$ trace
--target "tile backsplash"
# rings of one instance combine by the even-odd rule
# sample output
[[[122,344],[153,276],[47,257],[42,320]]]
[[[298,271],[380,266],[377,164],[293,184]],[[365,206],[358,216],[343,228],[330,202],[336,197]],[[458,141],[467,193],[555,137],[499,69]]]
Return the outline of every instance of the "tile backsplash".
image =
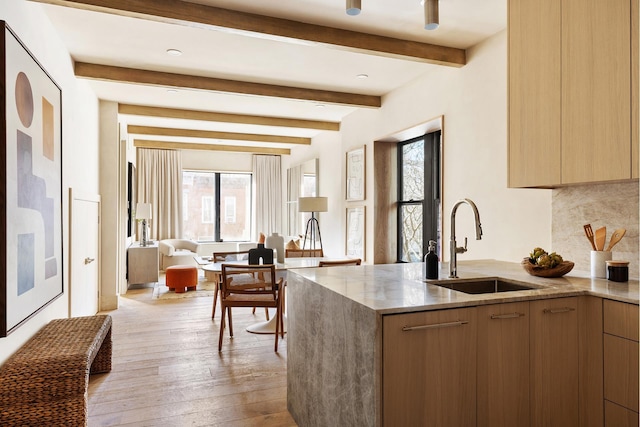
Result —
[[[629,261],[629,277],[636,279],[640,276],[639,249],[639,221],[640,211],[638,182],[626,182],[624,183],[594,184],[554,189],[552,195],[552,250],[560,254],[566,259],[575,262],[574,270],[590,271],[590,245],[584,233],[583,225],[591,223],[593,230],[603,226],[607,227],[606,248],[615,229],[626,228],[626,235],[613,249],[613,259]]]

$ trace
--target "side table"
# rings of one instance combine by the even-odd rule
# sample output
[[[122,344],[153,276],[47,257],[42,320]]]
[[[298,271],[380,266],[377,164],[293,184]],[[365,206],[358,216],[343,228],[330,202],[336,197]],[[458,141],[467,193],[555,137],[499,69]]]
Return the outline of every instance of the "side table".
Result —
[[[158,272],[159,270],[159,254],[157,241],[141,247],[139,242],[135,242],[128,248],[127,255],[127,275],[129,284],[142,284],[146,283],[157,282],[159,278]]]

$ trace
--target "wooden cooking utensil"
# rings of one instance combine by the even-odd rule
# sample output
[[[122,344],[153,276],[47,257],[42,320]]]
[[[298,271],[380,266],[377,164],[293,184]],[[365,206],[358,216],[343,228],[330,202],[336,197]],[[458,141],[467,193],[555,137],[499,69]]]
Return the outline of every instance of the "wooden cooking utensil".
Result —
[[[601,251],[604,249],[606,238],[606,227],[601,227],[595,230],[595,237],[594,241],[595,241],[596,250]]]
[[[611,237],[611,239],[607,248],[606,251],[608,251],[612,250],[615,245],[620,241],[625,234],[626,233],[626,229],[622,228],[615,230]]]
[[[597,250],[594,241],[594,234],[592,228],[590,224],[587,224],[583,226],[585,233],[590,244],[591,244],[592,250]]]

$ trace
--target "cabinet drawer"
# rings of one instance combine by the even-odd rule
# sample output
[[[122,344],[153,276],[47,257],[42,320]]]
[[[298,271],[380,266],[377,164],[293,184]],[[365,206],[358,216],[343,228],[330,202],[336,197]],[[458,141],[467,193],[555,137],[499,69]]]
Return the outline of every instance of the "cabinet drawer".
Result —
[[[638,407],[639,393],[638,388],[639,384],[638,380],[639,372],[638,366],[639,344],[636,342],[615,336],[604,334],[604,398],[634,411],[638,412]]]
[[[608,401],[605,401],[605,427],[637,427],[640,421],[638,413],[625,408]]]
[[[604,332],[610,334],[636,341],[639,339],[639,313],[638,306],[634,304],[624,303],[605,299],[603,308],[604,318]]]

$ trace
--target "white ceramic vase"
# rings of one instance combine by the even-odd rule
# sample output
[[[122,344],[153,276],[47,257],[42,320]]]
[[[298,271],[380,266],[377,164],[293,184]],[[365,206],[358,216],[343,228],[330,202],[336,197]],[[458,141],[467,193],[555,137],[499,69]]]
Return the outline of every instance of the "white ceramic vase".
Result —
[[[283,236],[279,235],[278,233],[274,232],[270,236],[266,237],[265,242],[265,247],[268,248],[276,250],[277,263],[284,263],[285,254],[284,245],[284,240]]]

